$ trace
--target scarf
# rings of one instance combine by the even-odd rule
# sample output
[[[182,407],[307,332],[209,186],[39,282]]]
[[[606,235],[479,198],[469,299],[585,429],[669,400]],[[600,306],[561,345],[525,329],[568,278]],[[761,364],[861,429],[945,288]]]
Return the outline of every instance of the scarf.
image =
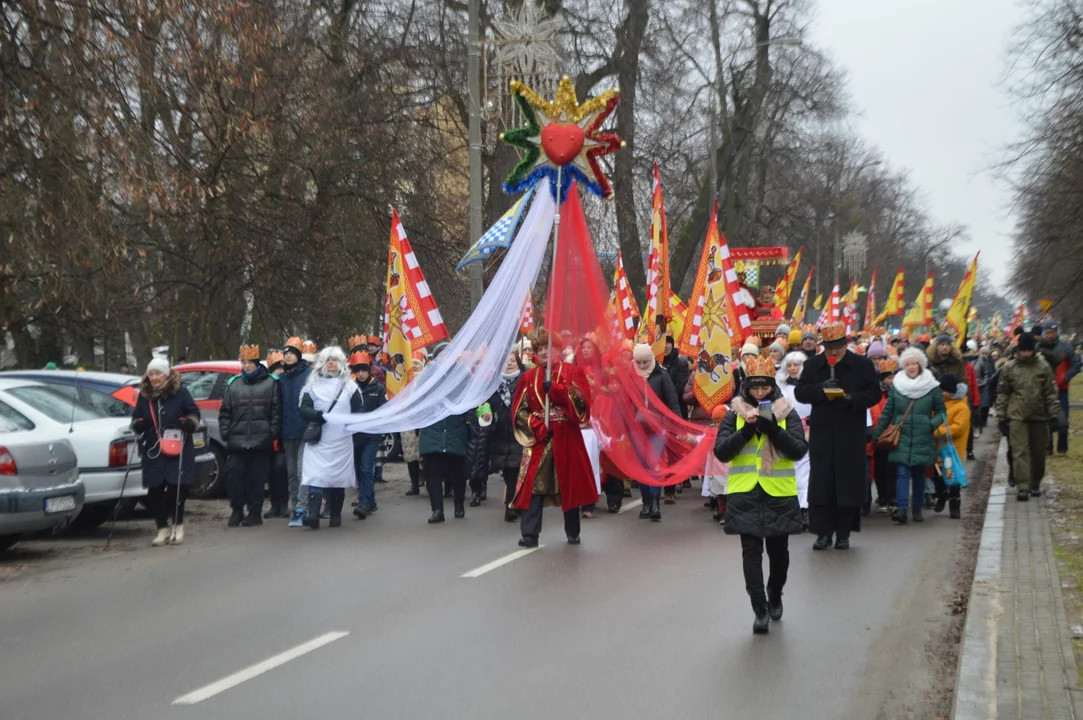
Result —
[[[939,383],[929,369],[925,368],[917,378],[912,379],[901,369],[895,376],[894,387],[900,394],[909,399],[914,400],[921,398],[934,389],[939,390]]]
[[[512,403],[512,388],[514,387],[516,379],[520,376],[521,371],[517,369],[511,373],[504,373],[502,382],[498,390],[502,403],[505,407],[510,408]]]
[[[650,368],[645,371],[639,369],[638,365],[633,362],[633,367],[638,375],[644,380],[647,380],[657,365],[657,361],[653,360]]]

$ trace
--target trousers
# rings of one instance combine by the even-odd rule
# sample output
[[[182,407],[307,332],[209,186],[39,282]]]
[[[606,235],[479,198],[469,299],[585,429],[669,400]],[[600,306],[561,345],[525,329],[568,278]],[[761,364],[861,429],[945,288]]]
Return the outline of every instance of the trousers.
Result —
[[[624,481],[610,475],[605,475],[602,483],[608,506],[614,506],[619,509],[622,505],[624,489]]]
[[[158,529],[166,528],[176,512],[176,524],[183,524],[185,503],[188,492],[188,486],[164,484],[149,488],[147,495],[146,502]],[[179,490],[179,508],[178,504],[178,488]]]
[[[768,595],[774,598],[781,597],[782,591],[787,579],[789,560],[788,544],[789,536],[785,535],[776,537],[763,538],[753,535],[741,533],[740,537],[742,550],[743,570],[747,591],[754,611],[761,612],[766,608]],[[769,576],[765,593],[762,561],[765,545],[769,562]]]
[[[519,472],[517,468],[505,468],[502,472],[502,477],[504,484],[504,505],[509,506],[514,497]]]
[[[234,510],[247,508],[249,513],[259,514],[262,509],[264,487],[270,475],[272,455],[271,451],[231,451],[227,461],[227,492],[230,505]]]
[[[423,472],[430,501],[431,510],[443,512],[444,508],[444,496],[443,489],[448,486],[452,487],[455,507],[462,507],[465,501],[466,481],[465,457],[446,453],[431,453],[422,455]]]
[[[1018,490],[1038,490],[1045,473],[1047,444],[1050,434],[1047,423],[1043,421],[1034,422],[1016,421],[1012,420],[1009,427],[1009,444],[1011,449],[1015,481]]]
[[[272,508],[287,509],[289,501],[288,476],[288,469],[284,452],[279,451],[273,454],[272,467],[268,484],[268,494]]]
[[[522,536],[536,541],[540,537],[545,495],[532,495],[529,509],[523,513],[520,518]],[[572,508],[563,512],[565,533],[569,539],[579,538],[581,529],[581,522],[579,508]]]
[[[1070,414],[1069,392],[1066,390],[1058,391],[1058,402],[1061,410],[1060,414],[1061,426],[1056,435],[1056,451],[1060,453],[1066,453],[1068,449],[1068,427],[1067,420]],[[1054,451],[1054,440],[1053,433],[1050,433],[1047,450],[1051,453]]]
[[[281,442],[285,459],[288,480],[289,502],[291,510],[296,507],[305,507],[307,503],[308,487],[301,484],[301,470],[303,458],[304,442],[299,438],[283,439]]]

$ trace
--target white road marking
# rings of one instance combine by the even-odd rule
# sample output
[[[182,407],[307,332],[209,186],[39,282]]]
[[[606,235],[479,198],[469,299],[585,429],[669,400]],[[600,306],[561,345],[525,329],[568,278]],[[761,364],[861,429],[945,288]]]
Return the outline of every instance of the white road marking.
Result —
[[[198,689],[173,701],[172,705],[193,705],[212,697],[326,645],[350,634],[346,630],[328,633],[265,660],[215,682]]]
[[[463,578],[476,578],[520,558],[524,557],[539,550],[545,546],[540,546],[533,548],[527,548],[514,552],[468,572],[460,576]]]
[[[619,510],[618,514],[622,514],[642,506],[642,498],[629,503],[622,505],[621,509]]]

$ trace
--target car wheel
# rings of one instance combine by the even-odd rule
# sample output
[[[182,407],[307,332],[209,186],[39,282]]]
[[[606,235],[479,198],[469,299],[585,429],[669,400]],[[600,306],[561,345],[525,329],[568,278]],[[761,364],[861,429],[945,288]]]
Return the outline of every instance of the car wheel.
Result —
[[[6,535],[4,536],[0,536],[0,553],[12,547],[20,539],[20,535]]]
[[[86,532],[97,528],[111,517],[115,506],[113,501],[88,505],[84,505],[81,513],[70,523],[69,528],[76,532]]]
[[[210,474],[201,480],[197,477],[197,484],[192,486],[189,492],[189,496],[195,499],[205,499],[221,497],[225,496],[226,483],[225,468],[225,454],[221,447],[216,444],[212,444],[211,449],[215,457],[214,466]]]

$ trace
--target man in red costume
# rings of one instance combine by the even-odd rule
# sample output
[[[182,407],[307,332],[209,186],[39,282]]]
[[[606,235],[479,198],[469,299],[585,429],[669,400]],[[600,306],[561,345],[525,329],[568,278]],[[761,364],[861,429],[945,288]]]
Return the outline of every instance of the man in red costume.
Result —
[[[589,421],[591,393],[587,377],[581,367],[554,358],[548,395],[550,402],[549,427],[546,426],[545,399],[546,395],[545,368],[548,361],[548,331],[541,329],[534,343],[538,360],[537,367],[528,370],[521,376],[512,405],[516,440],[524,447],[515,496],[510,504],[521,511],[521,547],[537,548],[542,525],[543,507],[560,505],[563,511],[565,531],[569,544],[578,545],[580,541],[580,506],[596,503],[598,497],[593,478],[593,472],[579,426]]]

